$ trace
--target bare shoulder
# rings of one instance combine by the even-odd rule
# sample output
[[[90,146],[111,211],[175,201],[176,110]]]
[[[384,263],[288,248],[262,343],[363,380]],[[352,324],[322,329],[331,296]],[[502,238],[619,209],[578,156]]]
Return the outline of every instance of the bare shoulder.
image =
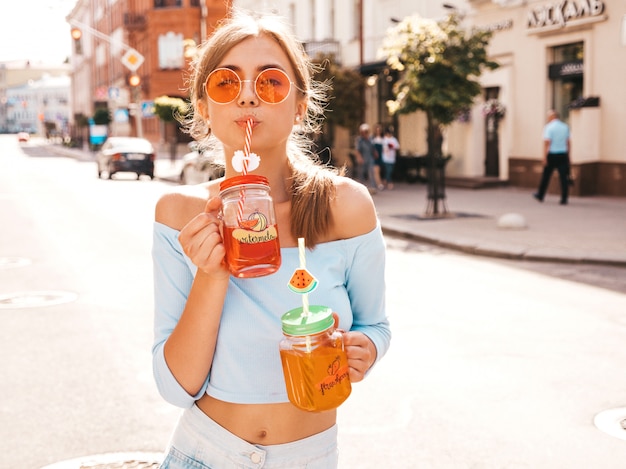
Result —
[[[169,192],[161,196],[156,205],[155,212],[155,221],[166,225],[176,230],[180,230],[194,217],[203,211],[209,198],[218,195],[219,191],[219,179],[202,184],[189,186],[180,186]]]
[[[376,210],[371,195],[365,186],[347,177],[337,177],[336,188],[336,196],[332,204],[332,212],[334,223],[334,228],[335,234],[338,239],[345,239],[350,238],[368,233],[376,227],[377,223],[377,219]]]

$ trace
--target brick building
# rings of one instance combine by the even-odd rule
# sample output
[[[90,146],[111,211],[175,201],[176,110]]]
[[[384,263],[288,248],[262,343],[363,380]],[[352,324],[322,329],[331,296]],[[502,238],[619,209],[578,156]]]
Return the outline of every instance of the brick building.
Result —
[[[231,2],[227,0],[79,0],[66,19],[73,29],[74,45],[72,53],[72,123],[74,127],[86,118],[92,117],[97,108],[108,108],[114,120],[110,126],[110,133],[120,135],[142,135],[157,143],[162,142],[164,132],[158,119],[151,114],[151,104],[155,98],[163,95],[186,98],[185,77],[189,62],[189,53],[211,33],[217,24],[229,11]],[[140,64],[135,73],[140,79],[139,86],[130,86],[129,79],[134,72],[124,64],[123,59],[130,52],[130,63]],[[75,134],[85,133],[84,129],[75,130]]]

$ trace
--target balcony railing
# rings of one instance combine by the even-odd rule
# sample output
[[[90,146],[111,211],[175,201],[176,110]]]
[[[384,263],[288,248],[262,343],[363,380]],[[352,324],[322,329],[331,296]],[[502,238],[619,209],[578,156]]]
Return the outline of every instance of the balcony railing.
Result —
[[[337,64],[341,65],[341,47],[339,41],[329,40],[327,41],[309,41],[304,43],[304,47],[306,52],[310,57],[314,58],[317,56],[332,56]]]

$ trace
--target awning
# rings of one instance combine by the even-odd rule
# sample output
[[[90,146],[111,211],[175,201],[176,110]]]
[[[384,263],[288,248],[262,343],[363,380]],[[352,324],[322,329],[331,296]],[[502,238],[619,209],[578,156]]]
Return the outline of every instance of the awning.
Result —
[[[365,76],[369,76],[374,75],[380,73],[388,67],[386,60],[380,60],[382,61],[371,62],[360,65],[359,70],[360,73]]]

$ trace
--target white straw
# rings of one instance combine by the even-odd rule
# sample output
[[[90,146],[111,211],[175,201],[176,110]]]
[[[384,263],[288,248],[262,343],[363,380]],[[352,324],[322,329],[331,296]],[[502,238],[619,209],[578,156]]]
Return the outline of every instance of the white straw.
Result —
[[[304,238],[298,238],[299,260],[301,269],[306,269],[305,252],[305,242]],[[303,316],[309,316],[309,308],[308,293],[304,293],[302,296],[303,312]]]
[[[300,267],[302,269],[306,268],[305,253],[305,242],[304,238],[298,238],[299,257]]]

